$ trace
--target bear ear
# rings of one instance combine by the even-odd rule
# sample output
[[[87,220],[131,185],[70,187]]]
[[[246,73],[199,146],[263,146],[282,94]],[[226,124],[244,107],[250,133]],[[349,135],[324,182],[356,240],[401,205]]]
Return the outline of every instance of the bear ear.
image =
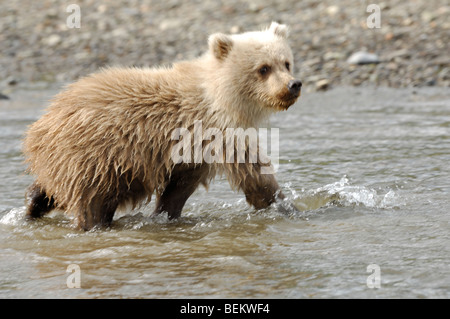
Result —
[[[289,31],[287,26],[283,24],[279,24],[276,22],[272,22],[268,30],[278,36],[282,37],[283,38],[287,38]]]
[[[221,33],[217,33],[210,36],[208,41],[209,45],[209,47],[214,56],[219,60],[224,60],[227,56],[231,50],[233,45],[233,42],[230,36]]]

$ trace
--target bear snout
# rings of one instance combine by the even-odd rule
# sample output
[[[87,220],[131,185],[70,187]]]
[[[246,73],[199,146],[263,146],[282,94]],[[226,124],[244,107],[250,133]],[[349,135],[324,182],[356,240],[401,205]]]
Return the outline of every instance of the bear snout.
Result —
[[[290,93],[292,95],[296,97],[298,97],[302,86],[302,82],[298,80],[290,80],[287,86]]]

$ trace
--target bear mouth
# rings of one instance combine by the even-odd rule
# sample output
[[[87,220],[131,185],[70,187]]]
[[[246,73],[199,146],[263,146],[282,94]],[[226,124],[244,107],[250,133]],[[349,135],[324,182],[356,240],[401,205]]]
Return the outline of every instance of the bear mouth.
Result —
[[[279,97],[279,109],[284,110],[286,110],[291,106],[296,103],[296,102],[301,95],[301,89],[297,94],[285,93],[280,96]]]
[[[293,94],[287,91],[284,91],[279,94],[275,96],[268,96],[266,95],[263,97],[264,103],[261,104],[266,106],[265,107],[270,109],[273,111],[285,111],[289,109],[289,107],[296,103],[296,102],[301,95],[301,91],[298,92],[298,94]]]

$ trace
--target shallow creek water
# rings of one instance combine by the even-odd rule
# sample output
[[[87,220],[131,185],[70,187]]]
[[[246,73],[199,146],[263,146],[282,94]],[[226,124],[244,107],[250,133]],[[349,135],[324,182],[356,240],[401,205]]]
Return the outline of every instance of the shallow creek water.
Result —
[[[188,200],[181,218],[170,222],[166,217],[151,218],[152,204],[137,210],[117,213],[111,229],[87,232],[75,230],[67,217],[55,212],[38,221],[30,223],[24,220],[24,191],[33,178],[24,174],[21,140],[26,127],[40,116],[48,100],[57,91],[51,90],[18,91],[11,94],[11,100],[0,100],[0,270],[0,297],[7,298],[326,298],[450,298],[450,93],[448,88],[414,88],[397,90],[384,88],[337,88],[324,93],[304,94],[295,106],[272,117],[270,126],[279,128],[280,156],[277,178],[285,193],[302,210],[301,214],[285,216],[272,209],[257,211],[247,206],[243,195],[232,192],[226,180],[218,178],[207,191],[200,189]],[[68,288],[69,264],[79,267],[81,288]]]

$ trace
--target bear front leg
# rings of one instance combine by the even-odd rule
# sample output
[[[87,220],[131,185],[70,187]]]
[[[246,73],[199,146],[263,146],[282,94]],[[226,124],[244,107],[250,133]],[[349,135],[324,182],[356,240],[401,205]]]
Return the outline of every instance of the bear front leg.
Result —
[[[244,192],[247,202],[257,209],[264,209],[275,203],[279,212],[286,213],[298,212],[298,209],[291,202],[287,201],[285,196],[282,192],[273,174],[261,174],[261,167],[259,163],[251,165],[247,164],[239,164],[238,167],[234,166],[228,172],[228,176],[231,184],[236,186]]]
[[[190,168],[185,170],[181,169],[177,170],[177,172],[173,173],[167,185],[161,195],[157,197],[155,212],[152,214],[156,215],[167,211],[169,219],[178,218],[181,214],[181,212],[187,200],[197,188],[201,182],[205,182],[208,174],[208,169],[204,167],[199,167],[197,168]]]
[[[257,209],[261,209],[266,208],[278,200],[282,200],[286,197],[282,192],[273,174],[263,174],[256,176],[249,175],[245,178],[244,182],[241,187],[246,197],[247,202],[252,205]]]

